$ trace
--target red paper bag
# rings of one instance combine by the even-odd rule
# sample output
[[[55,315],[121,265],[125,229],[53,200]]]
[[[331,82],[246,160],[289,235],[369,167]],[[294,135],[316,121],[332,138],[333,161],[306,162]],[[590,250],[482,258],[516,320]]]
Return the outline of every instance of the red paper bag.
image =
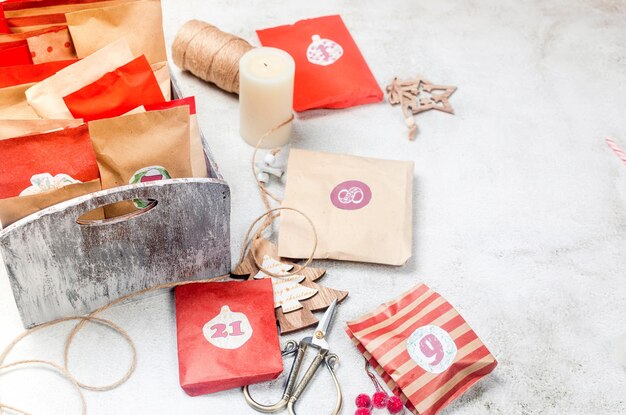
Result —
[[[383,99],[383,93],[372,74],[367,64],[339,15],[335,15],[299,21],[292,25],[282,26],[256,31],[263,46],[275,47],[286,51],[292,56],[296,63],[294,94],[294,110],[301,111],[316,108],[342,108],[380,101]]]
[[[0,34],[6,34],[10,33],[10,31],[7,20],[4,13],[3,5],[0,2]]]
[[[57,61],[36,64],[18,65],[6,67],[0,67],[0,88],[29,83],[38,82],[51,76],[60,70],[76,62],[77,59]]]
[[[66,175],[75,181],[86,182],[99,178],[99,171],[86,124],[76,127],[39,134],[29,135],[0,141],[0,150],[3,160],[0,164],[0,199],[17,196],[31,186],[31,178],[36,175],[48,172],[52,177],[61,174]]]
[[[216,282],[184,285],[176,288],[176,314],[180,383],[184,391],[191,396],[195,396],[240,387],[246,385],[275,379],[283,371],[283,365],[274,312],[273,287],[270,279],[240,282]]]
[[[111,72],[107,73],[96,81],[64,97],[64,102],[74,118],[81,118],[88,121],[119,116],[139,106],[161,103],[165,100],[155,76],[145,56],[143,55],[135,59]]]
[[[13,41],[0,43],[0,67],[7,67],[17,65],[27,65],[33,63],[30,51],[27,42],[24,40],[17,40]]]
[[[421,415],[433,415],[437,413],[497,366],[496,360],[459,313],[441,296],[422,283],[395,300],[380,306],[374,311],[346,324],[346,331],[360,351],[381,376],[388,386],[405,404],[413,413]]]

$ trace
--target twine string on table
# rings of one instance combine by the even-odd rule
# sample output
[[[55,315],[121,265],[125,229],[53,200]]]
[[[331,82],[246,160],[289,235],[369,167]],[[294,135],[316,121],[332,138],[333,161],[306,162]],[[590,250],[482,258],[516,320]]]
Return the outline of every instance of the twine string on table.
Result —
[[[247,251],[250,250],[250,256],[256,267],[265,274],[277,278],[283,278],[300,273],[309,266],[313,259],[318,243],[318,235],[312,220],[303,212],[295,208],[283,207],[272,208],[269,199],[270,198],[279,203],[283,202],[279,197],[268,191],[266,187],[258,178],[255,163],[257,153],[260,146],[267,137],[279,129],[292,122],[294,118],[293,112],[288,119],[277,125],[266,132],[260,137],[254,149],[251,161],[251,166],[252,174],[257,184],[263,202],[267,210],[253,221],[246,234],[240,255],[238,266],[242,264],[246,256]],[[272,272],[264,268],[257,258],[252,248],[254,240],[261,237],[261,233],[270,226],[279,215],[279,211],[291,211],[296,213],[303,217],[308,223],[312,231],[313,239],[313,247],[311,253],[303,264],[294,266],[292,270],[286,273],[278,274]],[[251,236],[255,227],[261,220],[265,220],[256,232]]]
[[[246,52],[254,48],[245,40],[229,33],[224,32],[212,25],[198,20],[190,20],[181,27],[172,45],[172,54],[174,63],[182,69],[189,71],[198,77],[213,84],[226,91],[239,94],[239,60]]]

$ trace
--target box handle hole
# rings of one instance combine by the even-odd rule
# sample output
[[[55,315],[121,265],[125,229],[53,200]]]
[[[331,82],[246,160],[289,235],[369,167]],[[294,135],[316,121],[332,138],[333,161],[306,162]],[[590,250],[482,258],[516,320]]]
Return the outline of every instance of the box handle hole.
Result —
[[[158,201],[154,199],[144,199],[140,202],[144,202],[145,206],[131,212],[117,216],[104,219],[90,219],[94,216],[93,212],[97,210],[102,209],[107,205],[100,206],[81,215],[76,221],[76,223],[82,226],[104,225],[116,223],[125,221],[142,215],[153,209],[158,205]],[[121,201],[110,204],[110,205],[121,203],[126,201]],[[139,199],[133,199],[136,201]]]

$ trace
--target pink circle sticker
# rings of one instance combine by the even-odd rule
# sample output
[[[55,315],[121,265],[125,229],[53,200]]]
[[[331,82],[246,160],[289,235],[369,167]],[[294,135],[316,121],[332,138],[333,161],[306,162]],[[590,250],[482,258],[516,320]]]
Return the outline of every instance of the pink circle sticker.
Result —
[[[372,197],[372,193],[370,187],[363,182],[356,180],[350,180],[338,184],[332,191],[330,197],[334,206],[340,209],[349,210],[355,210],[360,209],[368,205]]]

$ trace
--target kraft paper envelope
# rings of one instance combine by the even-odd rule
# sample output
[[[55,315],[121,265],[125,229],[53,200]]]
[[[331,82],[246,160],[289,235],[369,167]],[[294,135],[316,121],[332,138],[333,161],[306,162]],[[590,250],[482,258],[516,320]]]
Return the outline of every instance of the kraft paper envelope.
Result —
[[[118,39],[124,37],[128,40],[131,49],[136,56],[144,54],[151,64],[166,61],[167,57],[163,31],[161,5],[159,1],[143,1],[139,2],[131,2],[115,6],[78,11],[66,14],[67,22],[78,57],[81,58]]]
[[[129,62],[133,59],[133,55],[125,39],[120,39],[97,51],[85,58],[61,70],[54,75],[34,85],[25,92],[28,102],[41,118],[64,119],[69,119],[73,118],[64,102],[63,97],[97,80],[106,74]]]
[[[40,118],[33,108],[28,104],[25,93],[27,89],[36,84],[30,83],[3,88],[0,88],[0,119],[38,119]]]
[[[283,206],[298,209],[309,217],[315,226],[318,237],[318,242],[314,257],[395,265],[403,265],[412,255],[412,198],[413,162],[378,159],[292,149],[288,161],[288,175]],[[308,258],[311,252],[313,243],[312,231],[304,218],[292,211],[282,211],[278,245],[278,256],[292,258]]]
[[[189,108],[184,106],[165,110],[152,111],[93,121],[88,124],[90,134],[100,172],[102,188],[106,189],[130,184],[141,183],[160,179],[192,177],[190,157],[190,121]],[[105,206],[105,216],[109,218],[129,213],[137,209],[130,202]]]
[[[69,185],[58,189],[38,194],[14,197],[5,199],[0,199],[0,229],[8,226],[20,219],[46,208],[65,201],[101,190],[100,180],[96,179],[88,182]],[[81,219],[88,220],[104,219],[104,214],[102,208],[98,208],[81,216]]]

